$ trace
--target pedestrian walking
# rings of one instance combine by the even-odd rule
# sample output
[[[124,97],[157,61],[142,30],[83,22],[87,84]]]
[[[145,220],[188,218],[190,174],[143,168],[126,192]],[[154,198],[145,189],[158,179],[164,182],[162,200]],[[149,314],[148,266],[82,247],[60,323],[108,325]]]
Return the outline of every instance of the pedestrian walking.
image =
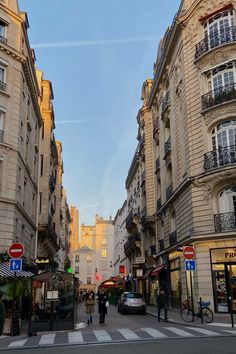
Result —
[[[95,304],[95,300],[93,294],[89,294],[87,298],[85,299],[85,303],[87,318],[87,320],[88,326],[91,322],[92,324],[92,315],[95,311],[94,308]]]
[[[100,290],[98,296],[98,311],[100,316],[99,318],[99,322],[100,324],[105,323],[105,316],[107,313],[107,308],[108,298],[105,294],[103,290]]]
[[[167,318],[167,302],[166,295],[164,289],[161,288],[157,297],[158,314],[158,320],[160,323],[160,318],[161,310],[163,307],[164,311],[164,319],[166,322]]]
[[[3,330],[5,321],[5,317],[6,311],[5,305],[2,300],[2,294],[0,294],[0,337],[3,333]]]

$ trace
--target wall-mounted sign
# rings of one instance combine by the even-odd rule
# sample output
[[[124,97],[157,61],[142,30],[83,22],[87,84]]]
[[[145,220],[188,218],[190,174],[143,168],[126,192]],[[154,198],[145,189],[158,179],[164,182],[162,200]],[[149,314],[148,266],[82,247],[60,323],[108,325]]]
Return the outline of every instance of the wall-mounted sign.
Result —
[[[141,264],[145,263],[145,257],[136,257],[136,262],[134,263],[138,264]]]
[[[222,263],[235,262],[236,260],[236,249],[234,248],[225,248],[221,249],[212,249],[211,251],[211,255],[212,263]]]
[[[139,277],[143,277],[143,270],[141,269],[136,269],[136,276]]]
[[[35,263],[38,264],[49,264],[49,259],[45,257],[37,257],[39,258],[35,259]]]
[[[47,300],[58,300],[59,297],[58,290],[48,290],[47,293]]]
[[[125,265],[119,265],[119,273],[123,275],[125,274]]]

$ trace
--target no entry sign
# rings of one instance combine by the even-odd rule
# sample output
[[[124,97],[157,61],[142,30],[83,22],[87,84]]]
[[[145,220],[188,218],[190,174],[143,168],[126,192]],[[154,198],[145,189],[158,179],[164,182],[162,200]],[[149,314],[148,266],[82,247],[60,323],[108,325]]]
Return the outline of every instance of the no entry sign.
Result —
[[[195,255],[194,247],[192,246],[185,246],[183,250],[183,255],[185,259],[191,260]]]
[[[22,256],[24,253],[24,246],[20,243],[13,243],[13,244],[9,246],[8,253],[11,258],[18,258],[22,257]]]

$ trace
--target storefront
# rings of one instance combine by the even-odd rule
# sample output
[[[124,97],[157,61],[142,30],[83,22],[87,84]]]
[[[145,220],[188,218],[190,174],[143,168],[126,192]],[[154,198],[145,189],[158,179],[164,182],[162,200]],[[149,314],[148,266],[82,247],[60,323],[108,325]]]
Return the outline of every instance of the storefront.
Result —
[[[179,254],[178,252],[174,252],[169,255],[169,260],[170,280],[170,305],[175,308],[177,308],[181,307],[181,283],[180,274],[181,264]]]
[[[232,305],[233,312],[236,312],[236,248],[223,248],[219,249],[210,249],[211,259],[211,265],[213,286],[214,298],[215,312],[226,313],[230,311],[230,306]],[[232,303],[229,298],[232,297]]]

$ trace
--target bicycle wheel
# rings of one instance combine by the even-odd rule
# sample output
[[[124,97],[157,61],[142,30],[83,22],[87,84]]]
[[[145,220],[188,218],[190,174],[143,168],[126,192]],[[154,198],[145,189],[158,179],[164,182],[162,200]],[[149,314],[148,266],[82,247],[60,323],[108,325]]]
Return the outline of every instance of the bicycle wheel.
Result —
[[[213,320],[213,315],[212,311],[208,308],[207,307],[203,307],[202,310],[202,317],[203,321],[207,323],[211,323]]]
[[[192,310],[190,309],[185,308],[181,310],[180,315],[183,321],[188,322],[192,322],[194,317],[194,314]]]

